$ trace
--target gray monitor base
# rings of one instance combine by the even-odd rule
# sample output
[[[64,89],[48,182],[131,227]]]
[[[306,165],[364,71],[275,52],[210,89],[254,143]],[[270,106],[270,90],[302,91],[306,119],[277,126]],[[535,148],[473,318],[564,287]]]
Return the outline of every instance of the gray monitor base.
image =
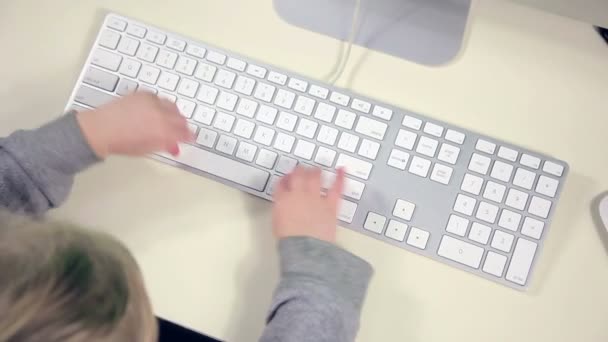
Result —
[[[449,63],[459,52],[463,43],[467,19],[471,5],[471,0],[362,0],[358,32],[354,43],[358,45],[379,51],[417,63],[434,66]],[[356,0],[274,0],[274,6],[279,15],[288,23],[345,41],[348,40]]]

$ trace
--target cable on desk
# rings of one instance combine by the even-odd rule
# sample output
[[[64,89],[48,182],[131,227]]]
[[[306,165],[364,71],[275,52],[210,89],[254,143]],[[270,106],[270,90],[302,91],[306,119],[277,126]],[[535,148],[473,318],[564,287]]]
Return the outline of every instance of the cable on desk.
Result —
[[[333,77],[330,73],[327,82],[333,85],[338,81],[343,74],[351,54],[352,46],[354,44],[354,40],[356,36],[358,27],[360,14],[361,4],[361,0],[355,0],[355,7],[353,12],[353,16],[351,22],[351,26],[345,55],[340,62],[339,67],[335,71]]]

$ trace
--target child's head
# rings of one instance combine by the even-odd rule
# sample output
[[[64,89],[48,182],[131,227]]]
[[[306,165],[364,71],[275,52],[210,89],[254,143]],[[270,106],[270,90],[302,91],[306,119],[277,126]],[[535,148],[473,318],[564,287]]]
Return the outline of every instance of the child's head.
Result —
[[[34,342],[38,341],[99,342],[103,341],[132,342],[151,342],[156,340],[157,326],[143,284],[142,278],[135,261],[124,246],[107,235],[78,229],[65,224],[36,222],[29,219],[19,218],[0,212],[0,341]]]

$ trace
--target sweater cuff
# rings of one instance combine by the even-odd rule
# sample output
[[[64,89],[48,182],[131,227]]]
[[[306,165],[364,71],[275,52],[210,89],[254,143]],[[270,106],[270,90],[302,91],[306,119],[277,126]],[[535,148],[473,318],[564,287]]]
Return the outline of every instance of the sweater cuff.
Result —
[[[331,243],[308,237],[289,237],[279,241],[279,251],[281,263],[281,274],[283,278],[292,277],[304,277],[313,278],[321,281],[357,308],[360,309],[366,293],[369,282],[373,273],[371,265],[362,259]]]

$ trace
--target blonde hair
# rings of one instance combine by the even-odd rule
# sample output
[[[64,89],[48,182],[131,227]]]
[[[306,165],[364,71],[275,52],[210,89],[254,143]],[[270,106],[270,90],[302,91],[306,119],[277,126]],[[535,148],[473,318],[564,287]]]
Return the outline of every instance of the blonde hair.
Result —
[[[0,341],[15,342],[63,341],[72,342],[151,342],[157,339],[157,327],[137,264],[126,248],[116,240],[105,234],[79,229],[69,225],[53,222],[41,222],[0,212]]]

